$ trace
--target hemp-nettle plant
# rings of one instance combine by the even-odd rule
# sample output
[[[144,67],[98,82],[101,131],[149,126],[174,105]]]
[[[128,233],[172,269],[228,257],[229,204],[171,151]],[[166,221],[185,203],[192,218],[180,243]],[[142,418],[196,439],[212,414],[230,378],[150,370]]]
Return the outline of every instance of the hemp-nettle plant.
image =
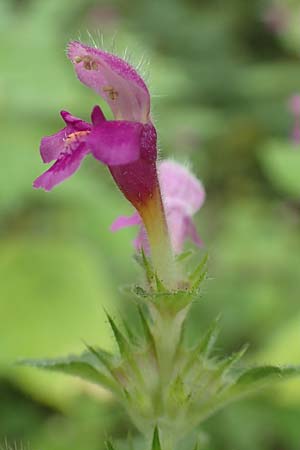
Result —
[[[90,124],[64,111],[60,112],[66,126],[60,131],[42,139],[40,149],[44,163],[55,161],[51,167],[34,181],[34,187],[48,191],[72,175],[79,167],[82,160],[89,154],[107,166],[118,187],[135,209],[131,217],[121,216],[111,226],[112,232],[127,226],[137,225],[139,229],[134,245],[138,262],[144,273],[143,283],[132,286],[131,292],[138,309],[141,325],[139,329],[132,330],[125,318],[122,330],[108,313],[108,319],[118,346],[118,355],[89,344],[81,355],[48,360],[27,360],[22,363],[50,370],[55,370],[77,376],[108,389],[126,410],[136,428],[145,438],[143,449],[172,450],[181,448],[182,439],[189,434],[194,438],[193,448],[200,449],[199,425],[217,410],[275,379],[300,373],[298,367],[277,367],[273,366],[247,367],[241,365],[240,360],[246,350],[245,346],[229,357],[217,358],[214,348],[218,333],[218,319],[191,345],[186,342],[185,331],[189,325],[188,316],[192,303],[198,298],[207,273],[207,254],[192,271],[187,271],[186,262],[192,253],[184,250],[184,241],[189,238],[199,248],[203,245],[191,217],[201,208],[205,199],[205,191],[200,181],[184,166],[172,160],[157,161],[157,137],[150,110],[150,96],[147,86],[136,70],[123,59],[97,48],[93,48],[76,41],[69,44],[67,54],[80,81],[100,95],[110,106],[115,120],[107,120],[99,106],[93,107]],[[111,442],[106,442],[109,449],[115,448]]]

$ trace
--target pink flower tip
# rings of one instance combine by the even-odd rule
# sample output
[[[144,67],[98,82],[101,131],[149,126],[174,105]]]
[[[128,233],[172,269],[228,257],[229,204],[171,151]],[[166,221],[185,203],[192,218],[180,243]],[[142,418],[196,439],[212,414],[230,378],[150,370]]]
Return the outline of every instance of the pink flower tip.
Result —
[[[73,65],[78,78],[83,84],[92,89],[104,99],[109,105],[114,115],[115,119],[134,121],[145,123],[149,123],[150,105],[150,96],[146,85],[141,77],[134,68],[125,61],[117,56],[104,51],[100,49],[87,46],[77,41],[69,42],[67,54]]]

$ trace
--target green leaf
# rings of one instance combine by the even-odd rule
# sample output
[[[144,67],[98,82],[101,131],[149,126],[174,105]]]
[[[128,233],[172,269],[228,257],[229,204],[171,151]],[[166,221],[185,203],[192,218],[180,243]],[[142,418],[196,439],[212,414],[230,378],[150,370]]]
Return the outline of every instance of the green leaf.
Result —
[[[271,383],[291,378],[292,377],[300,375],[300,366],[287,366],[283,367],[267,365],[265,366],[260,366],[248,368],[239,371],[228,387],[224,389],[221,393],[214,406],[214,409],[219,409],[227,404],[240,398],[248,395],[258,390]]]
[[[223,376],[227,374],[234,365],[243,357],[247,350],[248,350],[249,346],[248,344],[245,344],[239,351],[234,353],[220,362],[219,365],[219,369],[221,372]]]
[[[97,347],[97,348],[85,343],[86,346],[89,351],[100,363],[101,364],[110,372],[111,372],[112,366],[113,355],[112,355],[105,351]]]
[[[300,374],[300,367],[294,366],[279,367],[277,366],[269,366],[265,366],[253,367],[249,369],[244,370],[235,382],[235,386],[242,388],[255,387],[262,385],[268,382],[272,381],[276,381],[291,377]]]
[[[42,360],[36,359],[19,360],[18,364],[43,369],[50,371],[55,371],[79,377],[85,380],[102,386],[117,394],[118,390],[118,387],[105,368],[100,366],[91,353],[86,352],[79,356],[71,355],[65,358],[47,359]]]
[[[141,306],[139,304],[138,309],[138,310],[142,324],[145,337],[147,344],[150,345],[151,350],[152,350],[154,355],[156,356],[157,355],[155,341],[152,333],[147,319]]]
[[[168,292],[168,291],[165,286],[164,286],[162,282],[157,275],[158,274],[155,274],[155,278],[156,288],[159,293],[163,293]]]
[[[190,282],[192,287],[192,289],[197,289],[200,285],[201,283],[204,279],[207,273],[206,266],[208,259],[208,253],[206,253],[194,271],[189,277]]]
[[[131,344],[135,346],[137,345],[138,341],[137,337],[133,331],[132,330],[132,326],[129,325],[126,320],[122,320],[122,324],[126,333],[128,339],[130,343]]]
[[[152,450],[162,450],[160,442],[159,435],[158,427],[156,426],[154,430],[152,444]]]
[[[176,262],[180,263],[184,262],[190,258],[194,253],[194,251],[192,250],[188,250],[181,253],[175,257],[176,261]]]
[[[128,341],[126,339],[118,328],[111,316],[106,312],[106,313],[108,320],[113,332],[119,348],[120,354],[123,356],[127,356],[130,352]]]
[[[223,408],[228,404],[240,399],[271,383],[300,375],[300,366],[291,366],[281,367],[268,365],[268,366],[253,367],[239,370],[231,381],[223,386],[216,395],[212,396],[210,400],[204,405],[200,403],[198,407],[199,414],[198,419],[199,423],[205,420],[217,411]]]
[[[111,317],[108,313],[106,313],[113,332],[119,348],[120,353],[122,357],[130,366],[136,378],[139,383],[143,383],[143,379],[139,368],[136,362],[134,352],[134,348],[127,340],[123,335]]]
[[[146,278],[150,286],[153,280],[154,276],[151,264],[147,257],[146,257],[143,247],[141,250],[142,262],[142,264],[145,270],[146,276]]]
[[[207,275],[207,270],[204,270],[199,276],[197,280],[193,283],[191,287],[192,287],[192,290],[198,290],[201,284],[205,279]]]
[[[187,361],[185,366],[183,370],[183,374],[189,371],[192,366],[198,362],[198,357],[200,354],[203,358],[207,359],[210,355],[219,334],[219,324],[220,316],[218,316],[213,322],[211,326],[206,333],[195,347],[189,351]]]
[[[181,351],[185,349],[184,345],[186,333],[186,316],[181,325],[181,327],[179,337],[175,352],[174,353],[174,361],[177,361],[177,358],[180,358]]]
[[[198,354],[202,354],[203,357],[207,358],[209,357],[217,339],[219,334],[220,328],[219,329],[220,314],[213,322],[212,324],[200,342],[197,346],[195,350]]]

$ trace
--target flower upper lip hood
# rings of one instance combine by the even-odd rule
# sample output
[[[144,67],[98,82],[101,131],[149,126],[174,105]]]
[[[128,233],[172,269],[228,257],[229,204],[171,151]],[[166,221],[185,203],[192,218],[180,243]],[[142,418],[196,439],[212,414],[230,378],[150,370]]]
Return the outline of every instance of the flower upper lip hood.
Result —
[[[115,119],[133,121],[144,123],[149,123],[150,107],[150,97],[148,89],[143,80],[133,68],[124,60],[116,56],[99,49],[87,46],[77,41],[74,41],[69,44],[67,54],[70,60],[73,62],[76,73],[81,82],[99,94],[109,105],[114,115]]]

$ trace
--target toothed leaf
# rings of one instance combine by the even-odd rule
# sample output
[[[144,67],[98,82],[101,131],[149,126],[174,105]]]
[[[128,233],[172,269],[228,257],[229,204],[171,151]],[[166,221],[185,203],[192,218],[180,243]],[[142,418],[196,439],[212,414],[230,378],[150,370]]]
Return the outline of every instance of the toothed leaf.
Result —
[[[156,347],[154,338],[152,333],[147,319],[142,308],[139,305],[138,309],[145,337],[147,344],[150,345],[151,348],[154,354],[156,355]]]
[[[196,348],[197,353],[203,355],[203,357],[208,358],[215,344],[219,334],[219,326],[220,316],[218,316],[213,322],[211,326],[206,333]]]
[[[106,313],[109,322],[113,332],[119,348],[120,354],[123,356],[128,356],[129,351],[129,347],[128,342],[119,329],[112,318],[108,313]]]
[[[20,361],[19,364],[34,367],[51,371],[55,371],[79,377],[87,381],[103,386],[116,393],[118,392],[118,387],[103,365],[102,367],[92,354],[86,352],[79,356],[71,355],[67,357],[63,358],[39,360],[40,359],[31,359]]]
[[[219,332],[219,321],[220,317],[217,317],[213,322],[211,326],[206,333],[202,338],[198,344],[191,350],[189,352],[188,356],[183,372],[186,373],[196,364],[198,360],[198,356],[200,356],[204,359],[207,359],[209,357],[217,339]]]
[[[137,337],[133,332],[130,326],[125,319],[124,321],[123,319],[122,323],[125,331],[130,343],[134,345],[137,345],[138,339],[137,341]]]
[[[157,291],[161,293],[168,292],[166,288],[165,287],[162,282],[157,275],[156,273],[155,275],[155,279],[156,287]]]
[[[178,341],[174,355],[174,359],[175,361],[181,356],[179,356],[181,352],[184,348],[185,337],[186,333],[186,318],[181,325],[180,333]]]
[[[134,349],[123,335],[111,317],[108,313],[106,313],[113,332],[118,345],[121,357],[128,362],[137,380],[140,382],[142,381],[142,377],[141,372],[136,362],[134,355]]]
[[[248,344],[245,344],[239,351],[234,353],[219,363],[219,369],[221,372],[223,376],[227,374],[238,361],[243,357],[247,350],[248,350],[249,346]]]
[[[232,381],[231,385],[221,393],[217,401],[214,406],[214,410],[220,409],[227,404],[250,394],[274,382],[290,378],[294,376],[300,375],[300,366],[294,366],[280,367],[267,365],[269,366],[261,366],[240,370],[237,376]]]
[[[104,366],[105,366],[108,371],[111,372],[112,365],[113,361],[113,355],[112,355],[105,351],[97,347],[90,346],[89,344],[85,344],[90,353],[95,356],[96,359]]]
[[[154,275],[151,264],[144,252],[143,247],[141,250],[142,262],[142,264],[145,270],[147,280],[150,285],[153,281]]]
[[[300,366],[290,366],[286,367],[270,366],[262,366],[260,367],[254,367],[237,371],[234,378],[233,377],[229,383],[225,383],[208,402],[204,406],[201,400],[199,404],[195,403],[195,405],[198,409],[198,424],[205,420],[213,414],[227,405],[244,397],[274,382],[290,378],[294,376],[300,375]]]
[[[197,289],[205,277],[207,272],[205,268],[207,263],[208,257],[208,253],[206,253],[194,271],[189,277],[190,282],[193,289]]]
[[[249,388],[259,386],[271,381],[274,381],[283,379],[297,375],[300,375],[300,366],[288,366],[284,367],[272,366],[260,366],[258,367],[253,367],[249,369],[244,370],[241,374],[236,381],[235,386],[239,388]]]

